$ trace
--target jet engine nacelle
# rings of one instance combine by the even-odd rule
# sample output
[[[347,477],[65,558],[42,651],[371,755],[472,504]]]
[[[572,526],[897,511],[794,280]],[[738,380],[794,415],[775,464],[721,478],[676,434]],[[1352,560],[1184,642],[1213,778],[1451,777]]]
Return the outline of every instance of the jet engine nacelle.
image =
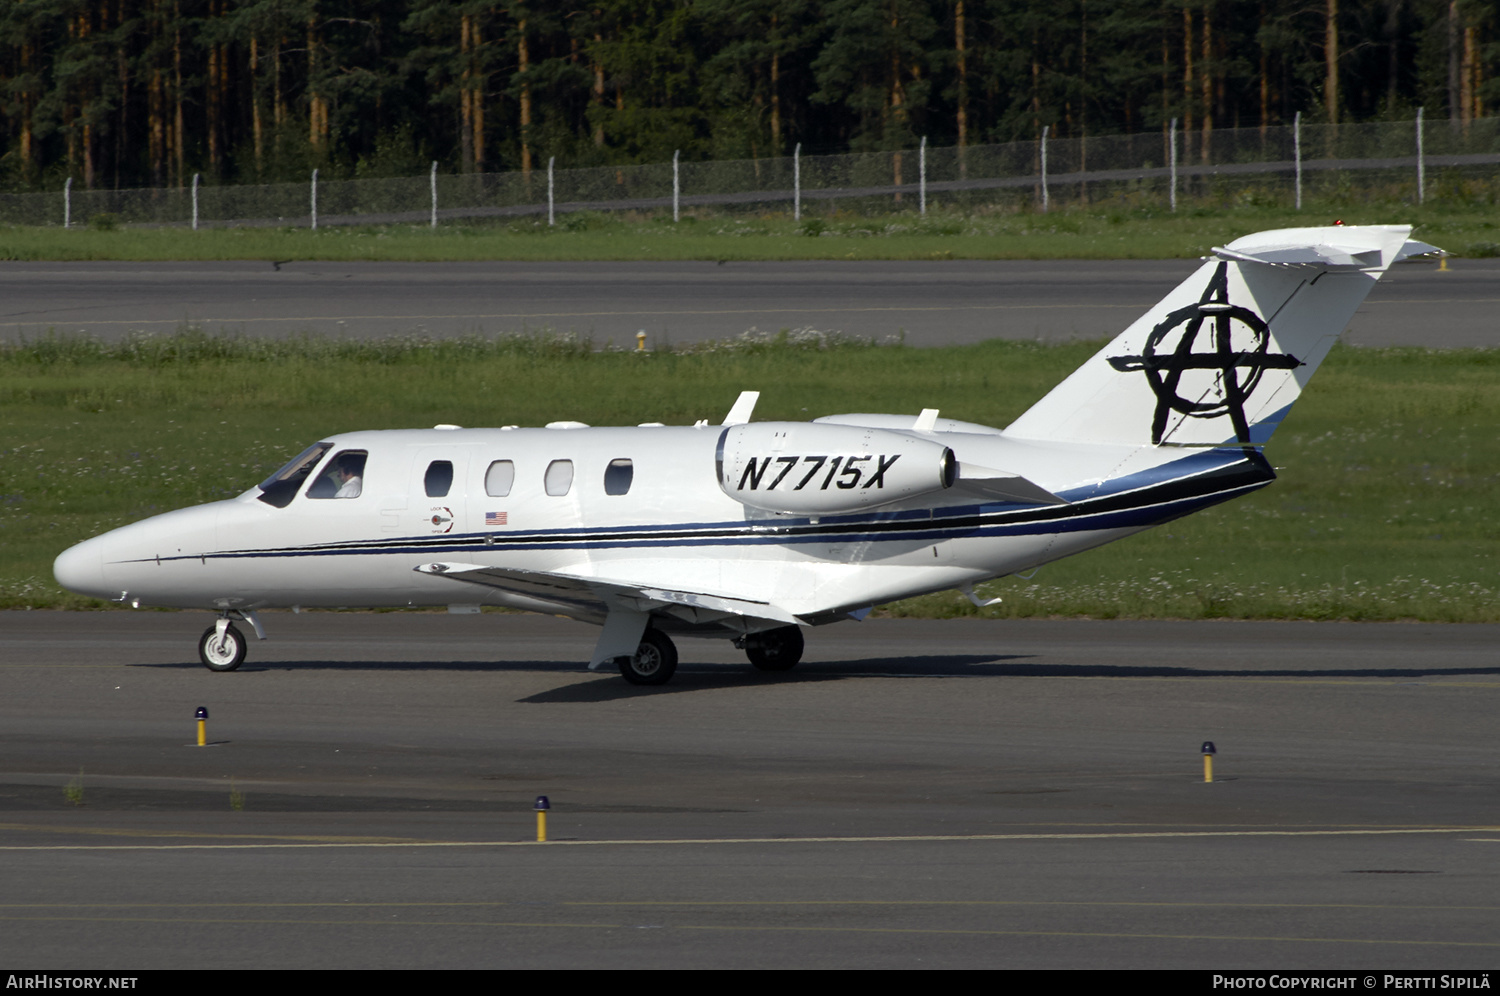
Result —
[[[771,512],[818,515],[853,512],[951,488],[959,468],[953,450],[928,439],[894,430],[834,424],[766,422],[728,426],[720,436],[717,453],[718,481],[725,493],[748,507]]]

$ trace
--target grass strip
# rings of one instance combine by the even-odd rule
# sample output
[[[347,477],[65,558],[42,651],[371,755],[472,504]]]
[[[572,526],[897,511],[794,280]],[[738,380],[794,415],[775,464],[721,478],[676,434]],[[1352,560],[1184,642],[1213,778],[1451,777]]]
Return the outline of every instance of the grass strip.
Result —
[[[0,608],[106,607],[62,591],[51,578],[51,559],[69,544],[152,513],[239,494],[307,444],[332,433],[364,428],[521,424],[573,419],[595,424],[717,422],[742,388],[763,391],[757,418],[798,420],[841,411],[911,412],[939,406],[945,416],[1004,426],[1099,347],[1096,342],[1052,346],[1000,341],[931,350],[881,345],[805,331],[641,353],[597,350],[586,340],[557,335],[351,341],[317,337],[265,340],[184,329],[169,335],[133,335],[115,343],[55,336],[0,348]],[[896,616],[1045,616],[1500,621],[1500,562],[1493,556],[1500,514],[1500,350],[1338,349],[1266,449],[1282,479],[1259,493],[1042,569],[1030,579],[1005,578],[980,587],[1005,602],[980,611],[954,592],[889,606]]]
[[[688,213],[675,225],[668,214],[582,212],[561,216],[555,228],[534,217],[508,221],[327,227],[259,227],[187,229],[183,227],[0,227],[0,260],[225,260],[424,261],[743,260],[1082,259],[1192,258],[1245,234],[1261,230],[1331,223],[1337,219],[1349,224],[1413,223],[1419,237],[1458,255],[1500,256],[1500,231],[1492,205],[1378,203],[1355,206],[1333,201],[1312,203],[1303,211],[1253,204],[1185,208],[1175,214],[1163,208],[1119,203],[1061,209],[1048,213],[980,208],[968,211],[938,207],[924,216],[911,211],[884,215],[834,211],[793,221],[785,212],[761,214]]]

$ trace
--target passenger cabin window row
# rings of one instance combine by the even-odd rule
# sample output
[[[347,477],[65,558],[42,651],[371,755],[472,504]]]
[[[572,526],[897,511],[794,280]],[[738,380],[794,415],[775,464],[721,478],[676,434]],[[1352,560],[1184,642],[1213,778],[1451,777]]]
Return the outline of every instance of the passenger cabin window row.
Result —
[[[336,499],[357,498],[361,495],[368,450],[347,450],[337,453],[315,477],[312,470],[333,444],[319,443],[305,451],[261,484],[260,500],[279,508],[285,508],[302,484],[311,477],[312,481],[305,493],[309,499]],[[447,497],[452,489],[455,471],[452,460],[433,460],[426,466],[423,481],[425,495],[434,498]],[[573,460],[561,459],[549,462],[543,476],[544,492],[550,496],[565,496],[571,492],[575,474]],[[510,460],[494,460],[485,473],[485,494],[491,497],[507,497],[515,486],[515,463]],[[604,494],[617,496],[629,493],[633,480],[633,460],[626,458],[610,460],[603,472]]]
[[[514,462],[510,460],[497,460],[490,463],[485,475],[485,495],[492,497],[507,497],[514,487],[516,474]],[[565,496],[571,492],[575,474],[573,461],[566,459],[552,460],[547,466],[543,478],[544,491],[549,496]],[[606,467],[603,479],[604,490],[607,495],[626,495],[633,484],[633,461],[627,458],[613,459]],[[437,460],[430,463],[424,477],[425,494],[429,497],[447,497],[454,477],[452,461]]]

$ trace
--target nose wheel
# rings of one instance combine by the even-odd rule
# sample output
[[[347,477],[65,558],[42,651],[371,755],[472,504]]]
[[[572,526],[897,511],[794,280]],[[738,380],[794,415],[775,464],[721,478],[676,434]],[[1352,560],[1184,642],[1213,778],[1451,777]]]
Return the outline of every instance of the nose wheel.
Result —
[[[221,620],[222,624],[209,627],[199,640],[199,653],[201,662],[210,670],[218,672],[228,672],[237,669],[244,661],[247,649],[247,642],[241,631],[231,623]]]

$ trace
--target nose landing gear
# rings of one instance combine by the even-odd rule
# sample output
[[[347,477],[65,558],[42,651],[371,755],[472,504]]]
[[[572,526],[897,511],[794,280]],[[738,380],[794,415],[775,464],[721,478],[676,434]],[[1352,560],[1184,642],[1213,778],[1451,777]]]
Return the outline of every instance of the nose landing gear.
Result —
[[[245,660],[248,643],[242,632],[231,622],[231,616],[249,623],[259,639],[265,639],[264,631],[254,612],[233,610],[220,615],[215,624],[203,632],[198,645],[200,660],[208,669],[218,672],[228,672],[237,669]]]

